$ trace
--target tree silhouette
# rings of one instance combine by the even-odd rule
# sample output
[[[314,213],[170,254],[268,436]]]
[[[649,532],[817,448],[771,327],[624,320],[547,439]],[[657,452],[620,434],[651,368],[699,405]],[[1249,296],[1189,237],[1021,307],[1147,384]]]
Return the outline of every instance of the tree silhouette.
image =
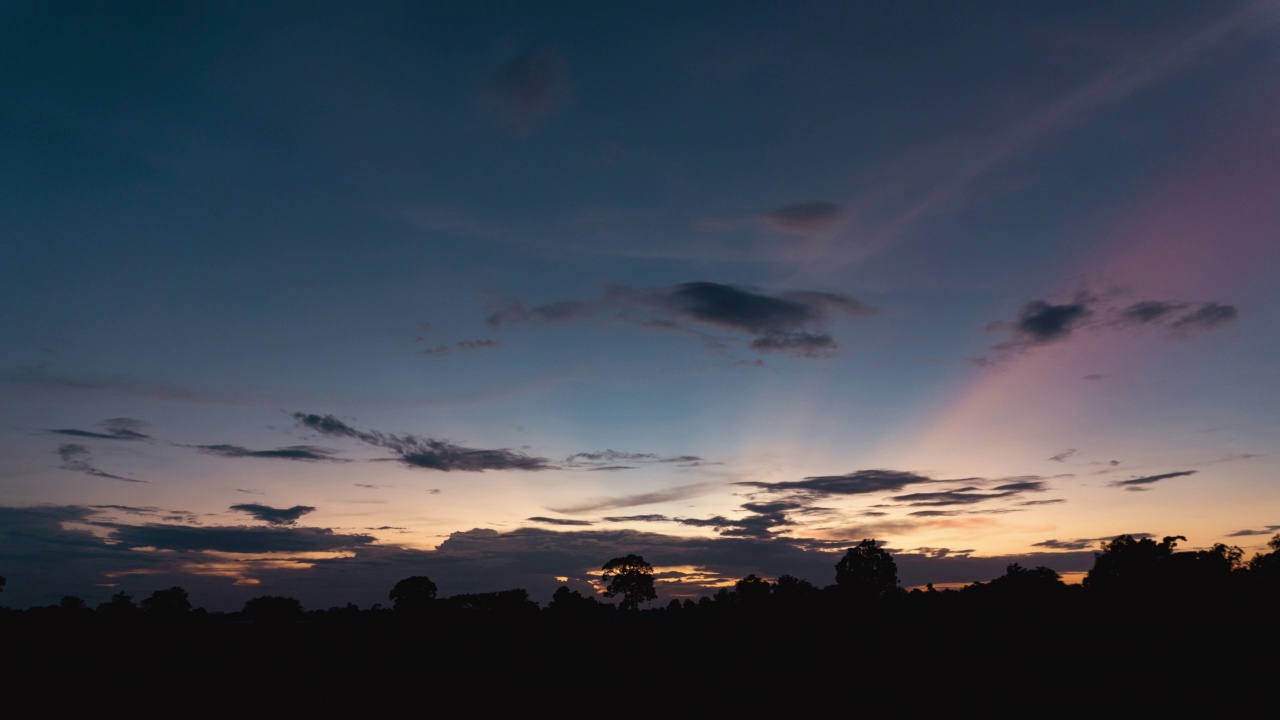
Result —
[[[155,591],[147,598],[141,602],[141,608],[149,616],[160,619],[176,619],[186,617],[192,608],[186,591],[177,585],[168,589]]]
[[[571,589],[566,585],[562,585],[555,592],[546,609],[556,617],[582,617],[589,616],[599,611],[601,607],[612,609],[611,605],[599,603],[594,597],[584,596],[579,592]]]
[[[622,601],[619,606],[622,610],[635,610],[643,603],[657,599],[657,594],[654,586],[653,567],[640,556],[632,554],[626,556],[612,559],[602,567],[603,573],[602,578],[607,584],[603,594],[607,597],[622,596]]]
[[[1167,536],[1158,544],[1152,538],[1135,538],[1129,535],[1121,535],[1101,545],[1102,552],[1095,555],[1095,562],[1082,583],[1087,590],[1103,593],[1124,593],[1147,592],[1156,590],[1167,570],[1166,563],[1173,554],[1179,540],[1186,541],[1184,536]]]
[[[897,593],[898,583],[896,563],[887,551],[879,547],[874,539],[864,539],[856,547],[848,549],[845,555],[836,565],[836,584],[842,593],[853,597],[866,598],[876,598],[887,597]]]
[[[118,592],[108,601],[98,605],[96,610],[100,615],[114,619],[122,619],[135,616],[139,611],[138,607],[134,604],[132,597],[123,592]]]
[[[426,576],[413,576],[398,581],[389,594],[389,599],[393,601],[394,610],[401,611],[420,612],[428,609],[436,598],[437,586]]]
[[[750,574],[735,583],[734,592],[739,603],[751,607],[759,607],[768,602],[773,585],[766,580],[758,577],[754,574]]]
[[[299,600],[291,597],[265,595],[247,600],[241,613],[248,619],[259,624],[275,625],[288,624],[302,617],[303,609]]]
[[[1275,534],[1268,543],[1268,547],[1273,551],[1269,553],[1259,553],[1249,561],[1248,568],[1253,572],[1261,575],[1280,576],[1280,534]],[[0,586],[3,586],[3,578],[0,576]]]

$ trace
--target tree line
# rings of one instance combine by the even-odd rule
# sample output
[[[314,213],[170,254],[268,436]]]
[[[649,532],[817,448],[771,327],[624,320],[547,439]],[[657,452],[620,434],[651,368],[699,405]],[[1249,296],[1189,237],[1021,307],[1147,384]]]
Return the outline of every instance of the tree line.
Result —
[[[1228,603],[1238,607],[1280,600],[1280,537],[1279,533],[1268,542],[1269,550],[1246,561],[1240,548],[1219,543],[1206,550],[1177,550],[1181,535],[1155,539],[1122,535],[1102,545],[1090,570],[1080,585],[1067,585],[1053,568],[1009,565],[1004,574],[987,582],[975,582],[958,589],[935,590],[932,585],[907,591],[900,585],[893,556],[872,538],[846,550],[835,566],[834,584],[822,586],[786,574],[771,580],[752,574],[699,599],[675,599],[658,606],[653,566],[640,555],[630,554],[609,560],[601,568],[602,595],[613,603],[561,586],[544,608],[532,600],[524,588],[438,597],[437,585],[425,574],[399,580],[388,594],[389,607],[377,604],[364,611],[353,604],[308,612],[297,598],[269,595],[252,598],[236,613],[210,613],[193,605],[183,587],[160,588],[138,602],[122,591],[94,608],[77,596],[65,596],[58,604],[18,610],[0,608],[4,616],[86,621],[187,622],[238,622],[273,625],[306,622],[379,620],[448,621],[549,618],[562,620],[723,617],[739,615],[791,617],[822,616],[852,607],[946,611],[951,609],[1002,614],[1074,608],[1144,608],[1145,613],[1207,603]],[[0,593],[6,580],[0,575]]]

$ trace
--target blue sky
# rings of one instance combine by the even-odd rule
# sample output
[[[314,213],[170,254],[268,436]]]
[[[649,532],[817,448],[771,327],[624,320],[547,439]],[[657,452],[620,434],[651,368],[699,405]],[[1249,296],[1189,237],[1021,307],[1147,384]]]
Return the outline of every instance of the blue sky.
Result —
[[[380,602],[398,578],[429,574],[445,594],[524,587],[542,602],[561,584],[587,591],[608,559],[637,552],[660,569],[662,597],[696,597],[751,573],[830,583],[840,551],[869,536],[892,550],[906,585],[987,581],[1012,561],[1079,574],[1100,542],[1120,534],[1185,535],[1193,548],[1223,542],[1258,551],[1280,527],[1275,469],[1280,436],[1280,344],[1275,285],[1280,276],[1280,5],[1253,3],[716,3],[607,6],[585,3],[107,5],[12,3],[0,10],[0,332],[0,569],[12,607],[183,585],[198,605],[232,610],[258,594],[291,594],[308,607]]]

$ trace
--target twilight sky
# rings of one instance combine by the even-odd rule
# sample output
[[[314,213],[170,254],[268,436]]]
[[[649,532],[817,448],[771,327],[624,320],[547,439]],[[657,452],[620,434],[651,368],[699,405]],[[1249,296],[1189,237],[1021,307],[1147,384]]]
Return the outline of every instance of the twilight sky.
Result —
[[[1252,557],[1280,526],[1280,1],[1245,2],[357,3],[4,3],[0,12],[0,570],[12,608],[183,585],[197,606],[231,611],[259,594],[289,594],[309,608],[380,602],[399,578],[428,574],[444,595],[524,587],[541,603],[562,583],[585,592],[609,558],[637,552],[657,567],[661,597],[698,597],[751,573],[830,584],[843,549],[873,537],[893,552],[905,586],[991,580],[1010,562],[1084,572],[1100,542],[1119,534],[1186,535],[1185,548],[1238,544]]]

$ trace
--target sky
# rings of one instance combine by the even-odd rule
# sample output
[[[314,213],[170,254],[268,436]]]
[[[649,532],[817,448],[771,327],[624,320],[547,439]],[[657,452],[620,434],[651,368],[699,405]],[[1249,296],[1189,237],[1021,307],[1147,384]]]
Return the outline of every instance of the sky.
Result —
[[[894,555],[903,587],[989,581],[1014,562],[1080,579],[1102,543],[1118,535],[1184,536],[1183,549],[1235,544],[1252,557],[1280,527],[1280,1],[1239,2],[341,3],[3,3],[0,15],[0,572],[7,580],[0,602],[14,608],[183,586],[196,606],[229,611],[262,594],[296,597],[309,609],[382,603],[398,579],[427,574],[445,595],[523,588],[543,604],[560,585],[597,593],[602,564],[635,553],[654,565],[661,601],[709,595],[749,574],[830,584],[845,549],[873,538]]]

